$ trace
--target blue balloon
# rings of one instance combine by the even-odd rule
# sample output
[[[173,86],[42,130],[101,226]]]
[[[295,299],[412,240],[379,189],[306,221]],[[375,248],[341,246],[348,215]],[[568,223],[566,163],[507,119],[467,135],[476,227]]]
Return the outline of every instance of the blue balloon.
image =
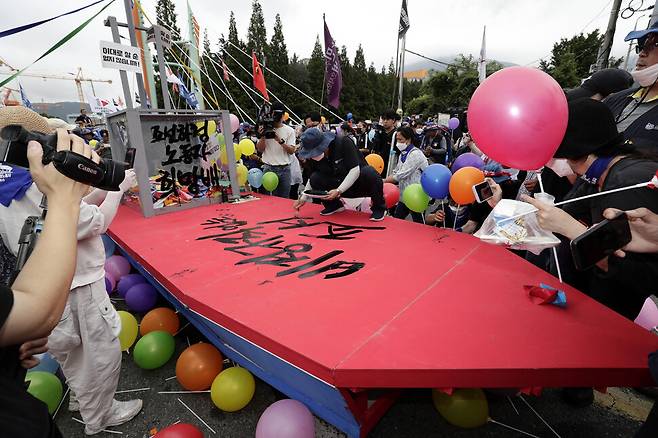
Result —
[[[449,184],[452,173],[447,167],[441,164],[432,164],[423,171],[420,182],[423,189],[431,198],[438,199],[443,199],[447,197],[449,192]]]
[[[353,114],[351,112],[347,114],[346,118],[347,120],[351,120],[353,118]]]
[[[29,370],[32,371],[42,371],[47,372],[55,375],[59,368],[59,364],[48,352],[36,355],[35,355],[40,361],[39,365]]]
[[[370,142],[374,141],[374,138],[376,133],[374,129],[371,129],[368,133],[368,139]]]
[[[258,168],[253,168],[248,171],[248,181],[250,185],[251,186],[255,188],[260,188],[262,184],[263,174],[262,170]]]
[[[113,255],[116,249],[116,245],[114,241],[108,236],[106,234],[102,234],[101,236],[104,246],[106,259]]]

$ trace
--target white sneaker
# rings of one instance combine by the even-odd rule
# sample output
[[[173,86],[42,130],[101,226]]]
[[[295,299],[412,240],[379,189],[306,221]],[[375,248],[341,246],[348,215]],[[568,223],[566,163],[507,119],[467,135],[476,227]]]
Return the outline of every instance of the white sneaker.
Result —
[[[80,410],[80,406],[78,401],[77,400],[73,391],[69,391],[69,399],[68,410],[71,412],[76,412]]]
[[[108,427],[121,425],[133,419],[140,411],[142,409],[143,403],[141,399],[135,399],[137,400],[123,401],[112,400],[113,402],[109,412],[105,419],[105,425],[99,428],[91,427],[88,425],[85,426],[85,435],[94,435],[101,432],[104,429]]]

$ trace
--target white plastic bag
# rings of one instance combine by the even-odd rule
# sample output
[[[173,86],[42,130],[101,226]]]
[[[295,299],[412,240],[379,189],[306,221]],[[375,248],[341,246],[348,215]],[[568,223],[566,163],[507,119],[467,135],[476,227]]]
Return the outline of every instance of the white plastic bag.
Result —
[[[542,250],[556,246],[560,243],[559,239],[549,231],[544,230],[539,226],[535,213],[537,209],[530,204],[515,200],[503,199],[496,206],[486,219],[481,227],[474,235],[485,242],[502,245],[517,250],[528,250],[538,255]]]

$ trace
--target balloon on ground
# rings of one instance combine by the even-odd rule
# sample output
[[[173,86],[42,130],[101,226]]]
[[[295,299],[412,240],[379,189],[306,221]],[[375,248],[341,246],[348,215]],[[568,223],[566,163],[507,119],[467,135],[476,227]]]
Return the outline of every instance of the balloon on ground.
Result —
[[[535,68],[517,66],[505,68],[491,75],[477,88],[470,101],[467,114],[470,133],[478,146],[487,156],[508,167],[525,170],[536,170],[545,165],[553,156],[562,140],[566,130],[568,115],[566,96],[558,83],[549,75]]]
[[[130,263],[128,261],[125,257],[118,255],[113,255],[108,258],[105,263],[105,270],[112,275],[115,279],[119,279],[125,275],[129,274],[131,269]]]
[[[128,350],[134,343],[137,337],[138,331],[138,324],[136,319],[131,313],[124,311],[118,311],[117,313],[119,316],[121,323],[121,330],[119,336],[118,336],[120,343],[121,350],[124,351]]]
[[[276,402],[271,405],[264,411],[259,420],[257,425],[255,438],[315,438],[315,421],[313,415],[305,405],[295,400],[289,399],[284,399]]]
[[[148,281],[140,274],[136,273],[134,274],[129,274],[124,276],[118,281],[117,286],[117,291],[120,296],[124,298],[128,290],[138,284],[145,283]]]
[[[374,168],[381,175],[384,169],[384,161],[383,159],[380,155],[372,153],[365,157],[367,163]]]
[[[154,331],[141,338],[137,343],[133,351],[133,357],[135,362],[140,368],[147,369],[155,369],[164,365],[173,355],[175,348],[175,341],[173,337],[170,333],[163,331]]]
[[[52,415],[54,413],[62,398],[63,392],[62,382],[53,374],[42,371],[31,371],[26,374],[25,380],[29,385],[27,392],[47,405],[49,413]]]
[[[238,367],[231,367],[221,372],[214,380],[211,387],[211,398],[214,404],[220,409],[227,412],[235,412],[245,407],[252,400],[255,390],[255,380],[249,371],[244,368]]]
[[[473,186],[484,181],[484,174],[481,170],[471,167],[464,167],[453,174],[449,184],[450,197],[459,205],[467,205],[475,202],[475,196],[472,189]]]
[[[149,283],[138,283],[130,288],[126,293],[125,298],[126,305],[132,310],[138,312],[145,312],[153,308],[157,302],[158,294],[157,290]]]
[[[178,316],[172,309],[165,307],[159,307],[148,312],[141,321],[139,328],[139,331],[142,336],[154,331],[165,331],[169,333],[173,336],[178,332],[180,325]]]
[[[179,423],[167,427],[161,430],[156,434],[157,438],[204,438],[204,434],[195,426],[191,424],[185,423]]]
[[[422,173],[420,183],[425,193],[427,193],[431,198],[438,199],[442,199],[446,198],[449,192],[449,183],[453,173],[447,167],[442,164],[432,164],[426,168]]]
[[[424,212],[427,208],[429,204],[430,198],[423,190],[421,185],[417,183],[413,183],[406,187],[403,192],[402,197],[403,202],[411,211],[420,213]]]
[[[176,363],[176,376],[179,383],[186,389],[192,391],[206,390],[210,388],[214,380],[221,371],[223,364],[223,358],[219,350],[212,345],[207,343],[199,343],[190,346],[181,353]]]
[[[486,397],[481,389],[458,389],[454,390],[452,396],[440,391],[435,389],[431,392],[434,405],[437,410],[449,423],[462,428],[474,428],[479,427],[487,423],[489,417],[488,404]]]
[[[106,272],[105,273],[105,279],[104,277],[106,292],[109,294],[114,291],[114,290],[116,286],[116,281],[112,275]]]

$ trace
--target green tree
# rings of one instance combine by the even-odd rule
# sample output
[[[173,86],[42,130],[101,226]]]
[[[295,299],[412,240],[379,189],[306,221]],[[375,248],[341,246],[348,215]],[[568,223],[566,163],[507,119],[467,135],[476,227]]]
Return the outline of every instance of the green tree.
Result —
[[[368,86],[369,81],[364,52],[360,43],[355,54],[354,62],[352,72],[351,84],[350,90],[347,90],[350,96],[353,96],[351,108],[345,108],[354,114],[358,118],[365,118],[364,116],[371,114],[375,111],[374,102],[374,93],[372,87]]]
[[[247,49],[245,45],[239,38],[237,28],[237,23],[233,12],[231,10],[229,20],[229,31],[227,41],[222,37],[219,42],[224,51],[219,56],[224,59],[227,69],[236,77],[242,81],[249,87],[252,83],[252,78],[239,66],[242,65],[249,71],[251,70],[251,61],[242,51]],[[226,85],[228,90],[228,94],[234,99],[235,103],[245,111],[255,113],[253,103],[234,77],[230,75],[230,80]],[[226,96],[227,108],[237,115],[240,113],[235,104]],[[221,60],[218,56],[217,62],[221,65]]]
[[[307,65],[308,75],[309,95],[310,95],[319,102],[321,97],[323,88],[325,64],[324,59],[324,53],[321,45],[320,44],[319,35],[317,35],[314,47]]]
[[[251,16],[247,34],[247,41],[246,46],[248,54],[255,50],[257,57],[267,53],[267,39],[266,30],[262,8],[258,0],[253,0],[252,7],[252,14]]]
[[[567,88],[578,86],[581,80],[590,75],[590,67],[597,62],[598,50],[604,38],[597,29],[586,35],[581,33],[570,38],[564,38],[554,44],[552,50],[550,60],[541,60],[539,67],[544,71],[552,76],[562,87]],[[611,57],[609,63],[610,67],[619,67],[624,58],[615,59]]]
[[[275,72],[280,76],[287,79],[290,77],[288,70],[289,68],[289,61],[287,49],[283,33],[283,28],[279,13],[275,18],[275,23],[271,40],[268,46],[267,58],[268,68]],[[292,97],[291,88],[282,81],[272,74],[267,77],[267,84],[269,89],[273,90],[277,97],[287,105],[290,106],[289,102]]]

